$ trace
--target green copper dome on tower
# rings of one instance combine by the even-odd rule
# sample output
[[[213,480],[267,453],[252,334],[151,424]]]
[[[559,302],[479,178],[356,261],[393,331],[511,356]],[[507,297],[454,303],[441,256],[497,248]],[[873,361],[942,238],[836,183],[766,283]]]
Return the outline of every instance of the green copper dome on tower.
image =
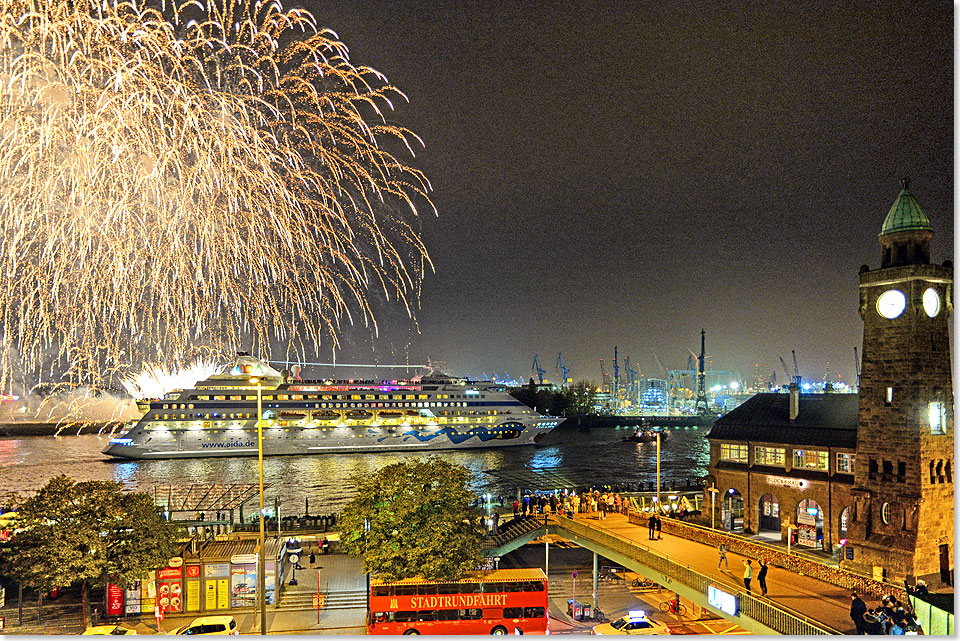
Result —
[[[904,178],[901,182],[902,189],[893,205],[889,211],[883,223],[880,235],[906,231],[921,230],[932,231],[932,227],[929,219],[923,211],[915,196],[908,189],[909,179]]]

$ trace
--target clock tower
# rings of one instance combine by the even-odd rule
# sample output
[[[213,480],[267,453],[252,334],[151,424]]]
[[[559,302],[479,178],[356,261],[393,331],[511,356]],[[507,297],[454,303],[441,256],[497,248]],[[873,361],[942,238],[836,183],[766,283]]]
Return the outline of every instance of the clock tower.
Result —
[[[899,195],[887,215],[879,235],[881,259],[880,268],[871,270],[865,265],[860,269],[859,312],[864,322],[854,485],[851,492],[854,502],[848,536],[853,558],[844,561],[844,567],[895,582],[922,578],[933,584],[950,583],[953,560],[953,533],[954,415],[949,322],[952,311],[952,265],[950,260],[938,265],[930,263],[930,242],[934,234],[930,221],[909,189],[909,180],[903,180]]]

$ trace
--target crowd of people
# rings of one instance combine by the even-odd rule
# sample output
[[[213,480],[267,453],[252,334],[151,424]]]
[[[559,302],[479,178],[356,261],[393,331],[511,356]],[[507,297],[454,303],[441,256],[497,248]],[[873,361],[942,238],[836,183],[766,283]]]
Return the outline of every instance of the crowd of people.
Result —
[[[921,628],[909,603],[902,603],[894,595],[887,595],[882,597],[876,608],[868,608],[867,604],[857,594],[853,592],[850,616],[856,628],[856,635],[915,635],[922,634]],[[928,591],[923,581],[918,581],[917,593],[924,594]]]
[[[519,519],[529,515],[550,513],[559,514],[564,514],[570,518],[574,518],[578,515],[586,515],[595,514],[601,519],[605,519],[607,514],[612,513],[627,514],[628,500],[615,491],[585,490],[580,493],[564,491],[560,492],[539,492],[527,493],[512,503],[514,518]]]

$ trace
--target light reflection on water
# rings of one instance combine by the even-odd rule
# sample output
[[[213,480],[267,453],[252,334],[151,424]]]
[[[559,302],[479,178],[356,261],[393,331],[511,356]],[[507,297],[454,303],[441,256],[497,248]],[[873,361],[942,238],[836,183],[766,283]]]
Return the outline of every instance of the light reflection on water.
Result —
[[[143,491],[151,491],[156,484],[188,485],[194,483],[257,483],[257,457],[188,459],[114,462],[100,453],[109,438],[90,434],[78,436],[8,438],[0,439],[0,484],[5,491],[30,491],[38,488],[60,472],[78,480],[114,480]],[[467,467],[474,472],[474,489],[508,497],[516,492],[514,484],[499,479],[496,471],[553,471],[581,485],[648,482],[654,479],[656,467],[655,444],[621,442],[633,430],[560,428],[547,436],[541,446],[435,452],[438,456]],[[369,474],[390,463],[424,457],[429,453],[397,452],[268,457],[264,462],[265,483],[271,485],[266,493],[269,504],[277,494],[291,510],[302,510],[305,497],[309,499],[312,514],[336,510],[354,495],[350,477]],[[664,478],[697,478],[705,473],[710,454],[705,429],[674,429],[663,441],[661,457]]]

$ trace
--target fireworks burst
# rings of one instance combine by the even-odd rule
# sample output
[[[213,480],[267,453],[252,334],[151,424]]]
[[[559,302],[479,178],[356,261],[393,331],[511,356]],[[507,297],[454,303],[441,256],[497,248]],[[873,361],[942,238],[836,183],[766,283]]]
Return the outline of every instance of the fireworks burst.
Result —
[[[161,399],[168,392],[178,389],[188,389],[194,387],[195,383],[206,379],[220,371],[221,366],[212,360],[198,359],[188,366],[177,369],[172,369],[162,365],[147,366],[140,374],[127,376],[120,382],[133,399]]]
[[[372,68],[352,66],[345,45],[304,10],[283,8],[278,2],[241,0],[177,1],[0,0],[0,275],[3,352],[0,375],[8,382],[15,367],[28,372],[52,355],[78,379],[90,382],[135,361],[186,362],[196,345],[227,351],[242,345],[261,351],[277,340],[301,353],[336,343],[341,320],[377,327],[367,293],[378,290],[413,313],[429,258],[417,231],[418,207],[432,208],[426,176],[400,160],[423,142],[409,130],[388,122],[384,115],[403,94]]]

